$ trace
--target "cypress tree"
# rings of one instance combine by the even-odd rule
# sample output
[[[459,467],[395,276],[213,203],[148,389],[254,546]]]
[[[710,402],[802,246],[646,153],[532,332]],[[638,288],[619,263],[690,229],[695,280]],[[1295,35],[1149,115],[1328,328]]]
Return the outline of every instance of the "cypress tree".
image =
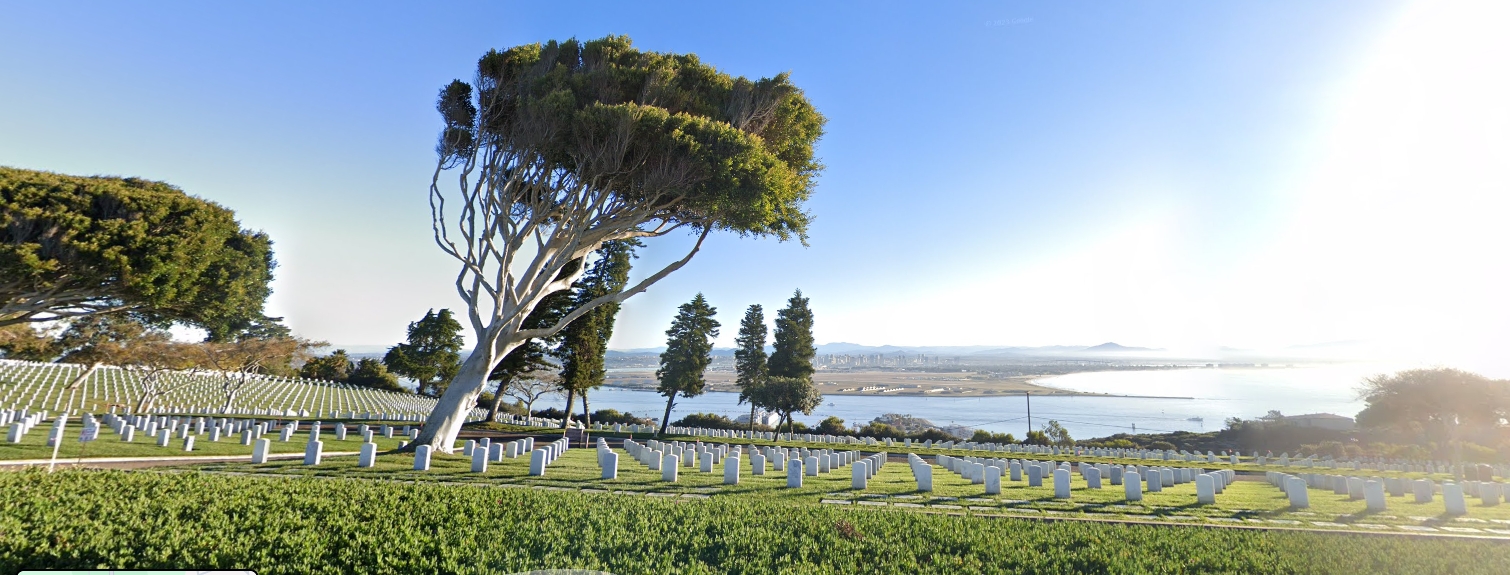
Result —
[[[713,340],[718,336],[720,324],[714,318],[717,309],[710,306],[700,292],[692,301],[679,307],[678,313],[667,332],[667,350],[660,355],[660,367],[657,371],[658,391],[668,399],[659,434],[665,433],[676,396],[691,397],[702,394],[705,387],[704,372],[710,363]]]
[[[787,307],[779,311],[775,322],[774,349],[769,360],[769,374],[773,377],[789,377],[810,380],[814,372],[813,361],[816,353],[812,331],[814,322],[813,314],[808,306],[809,300],[803,296],[799,288],[789,300]]]
[[[765,349],[767,333],[762,306],[756,304],[750,306],[741,322],[739,334],[736,340],[737,349],[735,353],[737,378],[735,383],[740,387],[739,403],[749,403],[751,408],[750,417],[750,430],[754,432],[756,408],[765,406],[761,394],[768,374],[767,355]]]
[[[563,429],[570,424],[572,403],[579,393],[583,398],[584,418],[587,413],[586,393],[602,385],[606,374],[605,356],[620,304],[613,302],[598,306],[568,325],[561,333],[554,355],[561,360],[561,388],[567,396]],[[602,296],[620,292],[627,284],[635,247],[642,245],[636,240],[608,241],[598,252],[599,257],[584,276],[574,283],[573,309]]]

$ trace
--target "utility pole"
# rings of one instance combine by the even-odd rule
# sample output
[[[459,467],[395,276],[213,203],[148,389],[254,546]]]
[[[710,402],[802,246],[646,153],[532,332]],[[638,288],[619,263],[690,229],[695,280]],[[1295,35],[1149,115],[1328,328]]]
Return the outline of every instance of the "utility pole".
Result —
[[[1025,398],[1027,405],[1027,412],[1028,430],[1029,434],[1032,430],[1031,411],[1030,391],[1025,391]]]

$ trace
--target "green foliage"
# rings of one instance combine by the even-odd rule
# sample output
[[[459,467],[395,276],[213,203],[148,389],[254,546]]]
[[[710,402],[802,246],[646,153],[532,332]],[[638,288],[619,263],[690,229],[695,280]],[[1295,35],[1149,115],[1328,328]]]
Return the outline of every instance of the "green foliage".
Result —
[[[628,37],[610,37],[584,42],[574,40],[517,46],[504,51],[490,51],[479,60],[474,85],[456,80],[441,90],[437,105],[445,124],[437,148],[443,167],[474,166],[479,155],[511,155],[545,178],[561,174],[617,196],[629,205],[655,203],[655,220],[709,225],[743,234],[805,237],[808,216],[801,209],[822,166],[813,159],[813,145],[822,133],[823,118],[784,74],[754,82],[722,73],[692,56],[634,50]]]
[[[842,419],[836,416],[829,416],[820,422],[817,428],[817,432],[821,434],[838,435],[849,435],[850,431],[847,427]]]
[[[995,433],[984,430],[976,430],[969,441],[980,443],[1015,444],[1017,439],[1010,433]]]
[[[317,379],[338,382],[345,382],[353,367],[349,356],[345,349],[338,349],[326,356],[313,358],[306,362],[299,370],[299,376],[308,379]]]
[[[576,395],[601,386],[606,375],[605,358],[608,342],[612,336],[616,315],[621,307],[617,301],[597,306],[575,320],[558,334],[559,343],[553,353],[561,362],[560,388],[567,392],[568,408]],[[635,248],[641,245],[637,240],[608,241],[598,252],[599,257],[582,277],[574,283],[571,298],[572,310],[583,306],[600,297],[624,291],[627,283]],[[569,417],[563,419],[562,426],[568,425]]]
[[[595,423],[601,423],[606,425],[621,424],[649,424],[650,420],[638,417],[631,413],[625,412],[622,413],[614,409],[601,409],[593,412],[591,420]]]
[[[1148,444],[1147,448],[1152,450],[1169,451],[1178,449],[1174,444],[1163,441],[1155,441]],[[1108,443],[1116,443],[1119,445],[1105,445],[1110,448],[1122,447],[1135,448],[1136,446],[1131,441],[1125,440],[1115,440]]]
[[[1501,421],[1510,417],[1510,381],[1489,379],[1480,375],[1449,368],[1405,370],[1391,375],[1378,375],[1365,380],[1360,395],[1367,405],[1356,417],[1358,424],[1364,428],[1394,430],[1419,442],[1452,440],[1462,437],[1491,441],[1497,438]]]
[[[879,439],[889,438],[898,439],[902,439],[906,437],[906,433],[895,427],[885,423],[872,421],[857,431],[856,435],[862,437],[873,437]]]
[[[908,434],[908,438],[918,441],[931,441],[935,442],[956,441],[959,439],[939,429],[935,428],[927,428]]]
[[[40,331],[28,324],[13,324],[6,326],[0,326],[0,358],[27,361],[46,362],[58,357],[61,353],[55,338],[46,333]]]
[[[698,293],[692,301],[679,307],[678,312],[667,332],[667,350],[660,355],[660,366],[656,373],[659,393],[668,398],[666,412],[662,419],[661,433],[665,431],[676,396],[691,397],[702,394],[705,386],[704,373],[710,363],[714,339],[718,336],[720,324],[714,318],[717,309],[709,305],[702,294]]]
[[[461,366],[460,351],[464,343],[461,333],[462,328],[448,309],[441,309],[438,313],[431,309],[419,321],[408,324],[408,340],[389,349],[383,360],[389,371],[417,382],[419,395],[438,395],[443,392],[446,384],[457,375]]]
[[[769,372],[770,376],[810,379],[815,370],[812,362],[816,354],[813,333],[814,317],[808,305],[808,298],[803,297],[800,290],[796,290],[793,296],[789,299],[787,307],[779,311],[776,318],[773,351],[769,359]]]
[[[1045,437],[1052,445],[1063,446],[1070,446],[1075,443],[1065,428],[1055,420],[1050,420],[1044,427],[1042,431]]]
[[[769,401],[769,408],[782,415],[791,431],[793,422],[792,417],[794,413],[810,414],[822,401],[822,395],[809,379],[802,378],[771,376],[766,383],[767,402]]]
[[[374,358],[363,358],[358,361],[348,375],[345,382],[364,387],[394,392],[407,392],[408,390],[401,386],[397,376],[389,372],[383,362]]]
[[[747,428],[724,416],[711,413],[693,413],[685,416],[671,424],[672,426],[691,427],[696,427],[712,429],[726,429],[730,430]]]
[[[1037,445],[1044,446],[1051,445],[1051,441],[1045,434],[1043,431],[1033,430],[1029,430],[1025,436],[1022,444],[1029,445]]]
[[[619,495],[371,481],[72,471],[49,474],[34,471],[0,474],[0,533],[0,573],[31,569],[201,569],[254,570],[262,575],[321,573],[338,564],[341,571],[379,575],[418,573],[509,573],[566,566],[629,575],[647,573],[1003,573],[1441,573],[1465,575],[1500,572],[1510,560],[1510,546],[1479,540],[1384,537],[1260,530],[1193,528],[925,514],[724,497],[695,503]],[[493,540],[508,532],[508,545],[465,545],[460,542]],[[570,545],[561,543],[562,532],[574,534]]]
[[[0,230],[0,326],[113,312],[130,313],[149,323],[178,322],[207,329],[212,339],[226,339],[240,326],[260,316],[275,264],[267,235],[242,229],[231,211],[166,184],[133,178],[79,177],[0,167]]]
[[[765,349],[767,333],[762,306],[756,304],[750,306],[742,319],[736,342],[735,360],[736,384],[740,390],[738,400],[740,404],[749,403],[751,407],[751,426],[755,424],[754,417],[756,409],[765,405],[764,384],[768,376],[767,355]]]

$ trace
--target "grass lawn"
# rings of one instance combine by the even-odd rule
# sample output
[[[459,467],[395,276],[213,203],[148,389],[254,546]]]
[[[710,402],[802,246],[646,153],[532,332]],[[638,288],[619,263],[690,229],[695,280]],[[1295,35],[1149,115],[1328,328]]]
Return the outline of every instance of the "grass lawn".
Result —
[[[651,471],[620,450],[618,479],[601,480],[594,449],[571,449],[548,468],[545,477],[529,477],[527,456],[491,463],[485,473],[471,473],[470,458],[436,453],[429,472],[412,471],[413,459],[409,454],[382,454],[374,468],[359,468],[355,457],[332,457],[317,466],[303,466],[301,461],[277,461],[264,464],[232,463],[202,465],[194,468],[212,471],[287,476],[346,477],[407,482],[527,485],[541,488],[617,492],[628,495],[675,496],[760,500],[764,502],[883,508],[893,511],[938,511],[992,515],[996,514],[1206,523],[1216,525],[1242,524],[1293,528],[1377,530],[1383,532],[1406,532],[1398,526],[1431,527],[1430,531],[1510,537],[1510,505],[1487,507],[1471,498],[1466,518],[1447,517],[1440,495],[1432,503],[1417,504],[1413,497],[1387,497],[1389,509],[1382,513],[1367,513],[1365,503],[1327,490],[1311,489],[1311,508],[1292,512],[1283,493],[1263,481],[1238,481],[1229,486],[1214,505],[1197,505],[1193,482],[1163,489],[1160,493],[1145,492],[1142,503],[1125,502],[1123,487],[1103,482],[1104,489],[1090,489],[1081,477],[1073,475],[1071,500],[1054,500],[1051,480],[1041,487],[1028,487],[1026,481],[1003,480],[1001,495],[984,495],[984,488],[935,465],[933,493],[919,493],[906,463],[892,462],[883,466],[864,491],[852,490],[849,466],[815,477],[805,477],[802,488],[786,488],[786,473],[768,469],[764,476],[753,475],[748,457],[743,458],[739,485],[724,485],[721,464],[711,474],[681,466],[677,483],[662,482],[660,471]]]
[[[749,495],[697,499],[638,496],[528,488],[508,481],[510,464],[504,464],[492,482],[473,485],[156,472],[85,471],[0,473],[0,573],[32,568],[171,569],[253,569],[263,575],[324,572],[389,573],[505,573],[554,568],[599,569],[620,575],[675,573],[1271,573],[1501,573],[1510,560],[1510,543],[1487,540],[1363,536],[1354,534],[1201,528],[1088,522],[1049,522],[979,516],[898,512],[866,506],[809,503],[833,483],[818,480],[783,500],[751,484]],[[568,484],[583,475],[563,468],[545,480]],[[652,487],[644,480],[625,476],[621,487]]]

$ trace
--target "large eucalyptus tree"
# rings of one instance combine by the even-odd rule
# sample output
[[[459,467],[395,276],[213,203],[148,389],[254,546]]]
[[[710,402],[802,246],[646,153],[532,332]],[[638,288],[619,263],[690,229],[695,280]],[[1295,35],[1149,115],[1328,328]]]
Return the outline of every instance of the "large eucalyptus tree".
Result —
[[[414,446],[425,444],[448,452],[494,365],[523,341],[551,336],[600,305],[623,301],[688,263],[712,231],[804,240],[809,217],[802,208],[821,169],[812,152],[825,120],[784,74],[755,81],[722,73],[692,55],[638,51],[625,36],[527,45],[487,53],[479,60],[474,82],[454,81],[441,90],[437,107],[444,121],[430,193],[434,234],[439,247],[462,264],[455,281],[477,344],[430,416]],[[569,288],[589,266],[578,264],[608,241],[663,236],[680,230],[698,236],[688,254],[623,290],[593,299],[545,327],[525,328],[532,310],[551,294]]]

